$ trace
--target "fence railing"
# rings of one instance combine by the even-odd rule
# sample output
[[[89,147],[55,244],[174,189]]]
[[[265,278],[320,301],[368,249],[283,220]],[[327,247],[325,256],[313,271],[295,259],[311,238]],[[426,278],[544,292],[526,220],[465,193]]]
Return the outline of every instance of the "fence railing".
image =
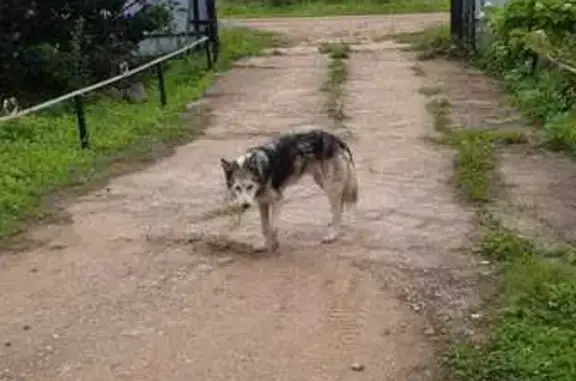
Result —
[[[543,49],[532,43],[531,45],[529,42],[528,47],[532,54],[532,73],[536,73],[538,71],[539,67],[542,62],[546,62],[550,64],[563,71],[576,75],[576,68],[574,65],[574,59],[566,60],[559,54],[550,49],[550,45],[551,44],[547,43],[548,49]]]
[[[205,53],[206,59],[207,69],[210,70],[217,59],[216,46],[212,47],[213,43],[212,39],[207,36],[203,36],[175,51],[164,55],[144,64],[130,70],[126,70],[122,73],[118,75],[102,81],[31,107],[0,118],[0,128],[2,128],[1,123],[16,119],[51,107],[55,105],[72,99],[76,116],[79,139],[81,148],[86,149],[90,147],[89,134],[84,113],[84,95],[86,94],[113,84],[149,69],[154,68],[157,76],[160,104],[164,107],[167,103],[167,97],[163,64],[171,59],[192,51],[203,48]],[[11,99],[9,103],[14,103]]]

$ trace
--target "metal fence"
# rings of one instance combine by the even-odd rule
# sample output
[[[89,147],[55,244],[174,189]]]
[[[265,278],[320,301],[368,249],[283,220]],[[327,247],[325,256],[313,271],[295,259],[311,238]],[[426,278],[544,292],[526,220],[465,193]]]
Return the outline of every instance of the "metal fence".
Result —
[[[20,111],[14,98],[3,100],[3,108],[12,107],[12,112],[8,116],[0,117],[0,129],[2,123],[17,119],[67,101],[73,101],[77,124],[80,145],[82,149],[90,148],[90,140],[84,112],[84,96],[89,93],[101,89],[148,70],[154,70],[157,79],[160,105],[165,106],[168,101],[164,77],[164,64],[170,60],[182,55],[202,49],[205,54],[207,69],[210,70],[218,59],[219,47],[218,23],[214,0],[189,0],[189,4],[192,9],[188,13],[186,32],[149,36],[148,38],[157,38],[183,36],[189,41],[186,45],[170,53],[161,56],[151,61],[130,70],[124,68],[121,74],[72,92]]]
[[[450,19],[450,25],[452,40],[461,48],[466,50],[475,51],[476,49],[477,19],[477,11],[478,7],[477,0],[451,0]]]

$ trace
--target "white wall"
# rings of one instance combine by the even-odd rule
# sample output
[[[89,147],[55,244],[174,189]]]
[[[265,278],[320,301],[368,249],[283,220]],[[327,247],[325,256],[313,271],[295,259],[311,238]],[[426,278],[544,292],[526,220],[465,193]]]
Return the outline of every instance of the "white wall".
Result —
[[[139,45],[138,52],[143,55],[157,55],[169,53],[181,47],[186,43],[186,39],[183,37],[159,37],[142,40]],[[186,32],[188,16],[188,6],[189,0],[171,0],[175,5],[175,9],[173,13],[172,31],[176,33]],[[148,4],[159,4],[166,3],[166,0],[148,0]]]

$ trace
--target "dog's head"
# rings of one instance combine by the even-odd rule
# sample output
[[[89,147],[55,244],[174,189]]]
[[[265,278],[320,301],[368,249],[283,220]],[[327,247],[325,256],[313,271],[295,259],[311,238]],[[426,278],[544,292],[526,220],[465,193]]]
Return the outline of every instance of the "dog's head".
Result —
[[[239,157],[232,161],[221,158],[221,165],[225,175],[227,190],[227,200],[235,207],[246,210],[257,204],[257,197],[261,187],[263,176],[263,168],[265,164],[266,158],[256,152],[253,152]]]

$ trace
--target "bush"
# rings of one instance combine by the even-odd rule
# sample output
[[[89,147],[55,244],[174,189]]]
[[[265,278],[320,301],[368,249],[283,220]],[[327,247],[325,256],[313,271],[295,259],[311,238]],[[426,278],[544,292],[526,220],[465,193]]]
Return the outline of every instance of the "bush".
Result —
[[[548,55],[568,64],[576,66],[576,0],[511,0],[502,7],[493,9],[489,15],[488,29],[493,40],[487,49],[482,52],[478,62],[491,73],[502,80],[512,95],[512,99],[531,120],[542,127],[543,136],[552,148],[567,150],[576,154],[576,74],[559,67],[545,58]]]
[[[25,0],[2,0],[0,4],[0,82],[2,86],[0,97],[11,96],[35,102],[43,98],[72,90],[117,73],[118,65],[125,60],[132,67],[137,58],[134,54],[135,49],[146,33],[169,28],[173,6],[170,0],[153,6],[144,1],[131,1],[132,7],[126,7],[126,0],[94,0],[90,1],[50,0],[37,1]]]

